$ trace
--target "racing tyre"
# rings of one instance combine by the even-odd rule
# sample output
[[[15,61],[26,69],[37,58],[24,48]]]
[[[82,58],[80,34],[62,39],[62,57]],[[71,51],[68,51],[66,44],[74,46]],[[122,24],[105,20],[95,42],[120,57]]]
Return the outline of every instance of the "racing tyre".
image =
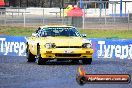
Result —
[[[29,49],[29,46],[27,44],[26,54],[27,58],[27,62],[35,62],[36,61],[35,57],[36,56],[32,54]]]
[[[42,58],[40,52],[40,47],[41,46],[37,45],[37,55],[38,63],[37,61],[38,65],[42,65],[46,64],[46,62],[47,60]]]
[[[84,59],[82,60],[83,64],[91,64],[92,62],[92,58],[86,58],[88,59]]]

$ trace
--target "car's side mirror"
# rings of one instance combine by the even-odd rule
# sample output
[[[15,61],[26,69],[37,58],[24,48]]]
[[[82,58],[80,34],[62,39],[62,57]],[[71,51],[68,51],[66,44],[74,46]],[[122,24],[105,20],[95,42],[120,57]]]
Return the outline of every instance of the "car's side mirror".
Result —
[[[87,35],[86,34],[82,34],[82,37],[87,37]]]
[[[32,33],[32,36],[35,37],[38,35],[36,33]]]

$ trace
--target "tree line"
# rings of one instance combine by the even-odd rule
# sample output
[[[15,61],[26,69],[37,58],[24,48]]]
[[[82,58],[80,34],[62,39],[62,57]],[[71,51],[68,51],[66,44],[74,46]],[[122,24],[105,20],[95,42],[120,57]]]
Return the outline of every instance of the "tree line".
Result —
[[[64,7],[66,4],[67,3],[77,4],[75,3],[79,0],[5,0],[6,4],[8,1],[8,6],[19,7]]]

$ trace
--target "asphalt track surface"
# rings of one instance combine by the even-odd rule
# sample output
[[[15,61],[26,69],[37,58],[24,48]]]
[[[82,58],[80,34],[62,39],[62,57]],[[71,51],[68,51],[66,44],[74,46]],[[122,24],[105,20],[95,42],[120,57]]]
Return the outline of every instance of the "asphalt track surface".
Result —
[[[125,60],[117,59],[94,59],[92,65],[83,65],[81,63],[75,64],[73,65],[72,63],[68,62],[48,62],[47,65],[37,65],[37,63],[30,63],[26,62],[26,57],[7,56],[0,56],[0,88],[132,88],[132,83],[126,84],[86,84],[82,86],[77,83],[76,80],[75,75],[77,71],[78,66],[82,65],[85,68],[88,74],[130,74],[132,77],[132,59],[123,59]]]

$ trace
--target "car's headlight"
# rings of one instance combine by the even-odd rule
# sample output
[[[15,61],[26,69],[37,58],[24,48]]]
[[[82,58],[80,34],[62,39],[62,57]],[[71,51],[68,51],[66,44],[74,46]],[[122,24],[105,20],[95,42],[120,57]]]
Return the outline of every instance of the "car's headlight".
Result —
[[[45,48],[49,48],[47,49],[51,48],[55,48],[57,46],[53,43],[46,43],[45,46]]]
[[[82,46],[82,48],[91,48],[93,46],[89,43],[84,43]]]

